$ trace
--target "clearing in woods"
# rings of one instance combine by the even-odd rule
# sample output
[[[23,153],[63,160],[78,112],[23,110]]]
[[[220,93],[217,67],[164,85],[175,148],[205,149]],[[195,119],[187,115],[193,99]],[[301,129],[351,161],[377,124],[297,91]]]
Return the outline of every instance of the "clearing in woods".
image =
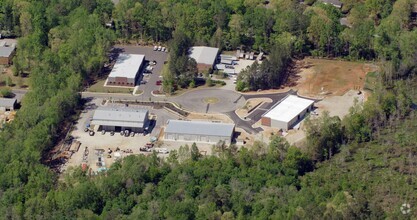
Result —
[[[333,60],[306,58],[297,62],[296,65],[295,74],[290,81],[294,87],[293,88],[297,89],[300,95],[311,97],[324,97],[329,95],[334,96],[340,96],[351,90],[363,90],[366,73],[377,70],[376,66],[372,64],[366,63]]]

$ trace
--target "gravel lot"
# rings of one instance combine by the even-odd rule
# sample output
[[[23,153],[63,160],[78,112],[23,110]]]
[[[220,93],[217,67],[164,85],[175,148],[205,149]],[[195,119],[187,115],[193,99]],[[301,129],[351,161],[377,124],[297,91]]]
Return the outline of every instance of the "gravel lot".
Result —
[[[86,162],[95,172],[99,167],[95,165],[98,160],[98,155],[95,153],[98,148],[104,150],[103,159],[108,169],[115,160],[114,152],[118,146],[120,149],[121,157],[123,157],[132,154],[140,154],[139,147],[143,146],[148,142],[149,142],[152,136],[158,136],[161,129],[168,119],[177,119],[177,116],[163,109],[153,109],[147,106],[141,106],[131,105],[131,107],[146,108],[150,111],[148,112],[157,116],[156,124],[150,135],[144,136],[140,134],[133,137],[124,137],[117,133],[112,137],[109,132],[103,135],[99,132],[96,132],[94,136],[89,136],[88,132],[84,132],[85,125],[88,124],[93,115],[95,109],[102,104],[102,99],[94,99],[87,103],[86,104],[86,111],[80,114],[80,117],[71,134],[75,140],[81,141],[81,145],[79,151],[73,154],[71,158],[64,167],[64,170],[71,166],[80,166],[83,162],[83,158],[84,150],[88,147],[89,154]],[[107,158],[108,153],[107,152],[109,148],[113,151],[111,158]],[[133,153],[125,153],[122,151],[127,151],[131,149]]]

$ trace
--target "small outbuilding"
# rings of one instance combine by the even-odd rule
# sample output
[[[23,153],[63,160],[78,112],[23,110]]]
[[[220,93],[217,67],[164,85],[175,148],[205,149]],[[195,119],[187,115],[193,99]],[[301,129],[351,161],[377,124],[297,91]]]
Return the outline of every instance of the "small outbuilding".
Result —
[[[11,44],[9,44],[5,41],[0,41],[0,65],[10,65],[12,64],[12,60],[15,54],[16,49],[16,45],[15,43]]]
[[[223,64],[228,65],[232,65],[239,59],[235,56],[233,56],[221,54],[220,57],[220,63]]]
[[[334,6],[335,7],[340,9],[341,7],[342,9],[343,3],[341,1],[337,0],[319,0],[319,2],[321,2],[325,4],[329,4]]]
[[[267,126],[284,130],[288,130],[298,122],[304,117],[306,113],[310,112],[313,108],[314,101],[293,95],[289,95],[279,102],[275,104],[272,108],[263,115],[261,119],[261,123],[263,126]]]
[[[210,70],[208,69],[213,69],[215,63],[219,52],[218,48],[202,46],[194,46],[196,47],[191,47],[189,51],[189,57],[194,59],[195,60],[197,64],[197,68],[200,73],[206,71]]]
[[[143,65],[145,57],[144,55],[132,54],[127,54],[121,53],[119,56],[114,66],[107,79],[106,86],[119,86],[134,87],[139,77],[139,73]]]
[[[202,121],[194,121],[172,120],[168,120],[164,134],[164,140],[179,141],[189,142],[204,143],[210,143],[215,144],[223,140],[226,144],[231,144],[234,133],[235,125],[227,123],[218,123]]]
[[[98,107],[95,111],[91,123],[96,126],[99,126],[98,130],[113,131],[117,132],[122,131],[129,130],[130,132],[141,133],[147,130],[147,128],[149,125],[148,110],[140,108],[126,107],[125,106],[121,107],[116,106],[112,107],[106,107]]]
[[[0,111],[14,111],[15,107],[17,103],[17,100],[13,98],[0,98]]]

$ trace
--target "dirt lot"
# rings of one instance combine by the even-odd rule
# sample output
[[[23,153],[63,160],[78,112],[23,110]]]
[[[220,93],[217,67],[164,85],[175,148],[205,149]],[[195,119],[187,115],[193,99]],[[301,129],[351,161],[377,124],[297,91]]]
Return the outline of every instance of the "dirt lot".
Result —
[[[79,166],[84,162],[94,171],[96,171],[100,168],[96,164],[98,161],[98,156],[96,151],[100,149],[104,151],[102,157],[104,159],[105,167],[109,168],[117,158],[115,152],[116,148],[119,148],[120,157],[122,158],[131,154],[139,154],[144,153],[139,151],[139,147],[143,147],[148,142],[150,142],[151,137],[159,135],[160,131],[168,119],[176,119],[178,117],[163,109],[154,109],[148,106],[136,106],[139,108],[148,108],[150,115],[156,115],[156,124],[150,135],[144,136],[140,134],[133,137],[124,137],[117,133],[112,136],[107,131],[104,135],[97,131],[94,136],[89,136],[88,132],[84,132],[84,128],[89,121],[91,119],[95,109],[103,103],[101,99],[93,99],[91,102],[87,103],[85,112],[81,113],[80,117],[71,134],[73,138],[81,143],[79,150],[73,154],[66,164],[63,166],[63,170],[67,170],[71,166]],[[83,162],[83,157],[86,147],[88,147],[88,155],[87,160]],[[109,155],[112,157],[107,159],[109,147],[113,152]],[[111,105],[117,105],[116,103]]]
[[[307,58],[296,63],[296,72],[292,79],[293,88],[298,90],[299,94],[303,96],[314,97],[324,97],[332,95],[337,95],[339,96],[344,94],[348,91],[352,89],[358,90],[363,88],[366,74],[377,69],[375,65],[363,63],[333,60],[319,59]]]
[[[190,113],[187,117],[187,119],[194,120],[214,121],[220,121],[224,123],[233,123],[233,121],[228,117],[222,114],[210,114],[194,113]]]
[[[349,110],[351,106],[353,106],[355,98],[357,98],[359,103],[363,103],[364,101],[364,93],[358,94],[359,93],[355,90],[350,90],[342,96],[337,96],[327,97],[321,101],[317,102],[314,107],[317,107],[316,113],[318,111],[319,115],[324,111],[328,111],[331,117],[332,116],[338,116],[342,119],[344,118],[343,117],[349,113]]]

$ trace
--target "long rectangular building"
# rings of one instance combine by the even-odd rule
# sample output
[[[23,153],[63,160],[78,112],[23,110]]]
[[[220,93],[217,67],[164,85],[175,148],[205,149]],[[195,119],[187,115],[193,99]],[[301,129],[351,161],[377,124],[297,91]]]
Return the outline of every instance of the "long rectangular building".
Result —
[[[174,141],[181,141],[201,143],[211,143],[215,144],[222,140],[227,144],[231,144],[234,133],[235,125],[233,124],[221,123],[217,123],[202,121],[194,121],[172,120],[168,120],[166,128],[164,132],[164,139]]]
[[[137,80],[139,76],[139,73],[142,67],[145,57],[144,55],[132,54],[127,54],[122,53],[119,56],[111,72],[108,77],[106,86],[121,86],[134,87]]]
[[[139,108],[125,107],[118,107],[98,107],[95,111],[92,120],[91,124],[99,126],[98,130],[113,131],[121,131],[128,130],[132,132],[138,133],[142,133],[146,128],[149,124],[148,117],[148,110]]]
[[[313,108],[314,101],[312,100],[301,98],[294,95],[290,95],[285,98],[276,104],[268,111],[262,116],[261,121],[262,125],[276,128],[284,130],[290,129],[294,124],[302,119],[306,113],[310,112]]]

